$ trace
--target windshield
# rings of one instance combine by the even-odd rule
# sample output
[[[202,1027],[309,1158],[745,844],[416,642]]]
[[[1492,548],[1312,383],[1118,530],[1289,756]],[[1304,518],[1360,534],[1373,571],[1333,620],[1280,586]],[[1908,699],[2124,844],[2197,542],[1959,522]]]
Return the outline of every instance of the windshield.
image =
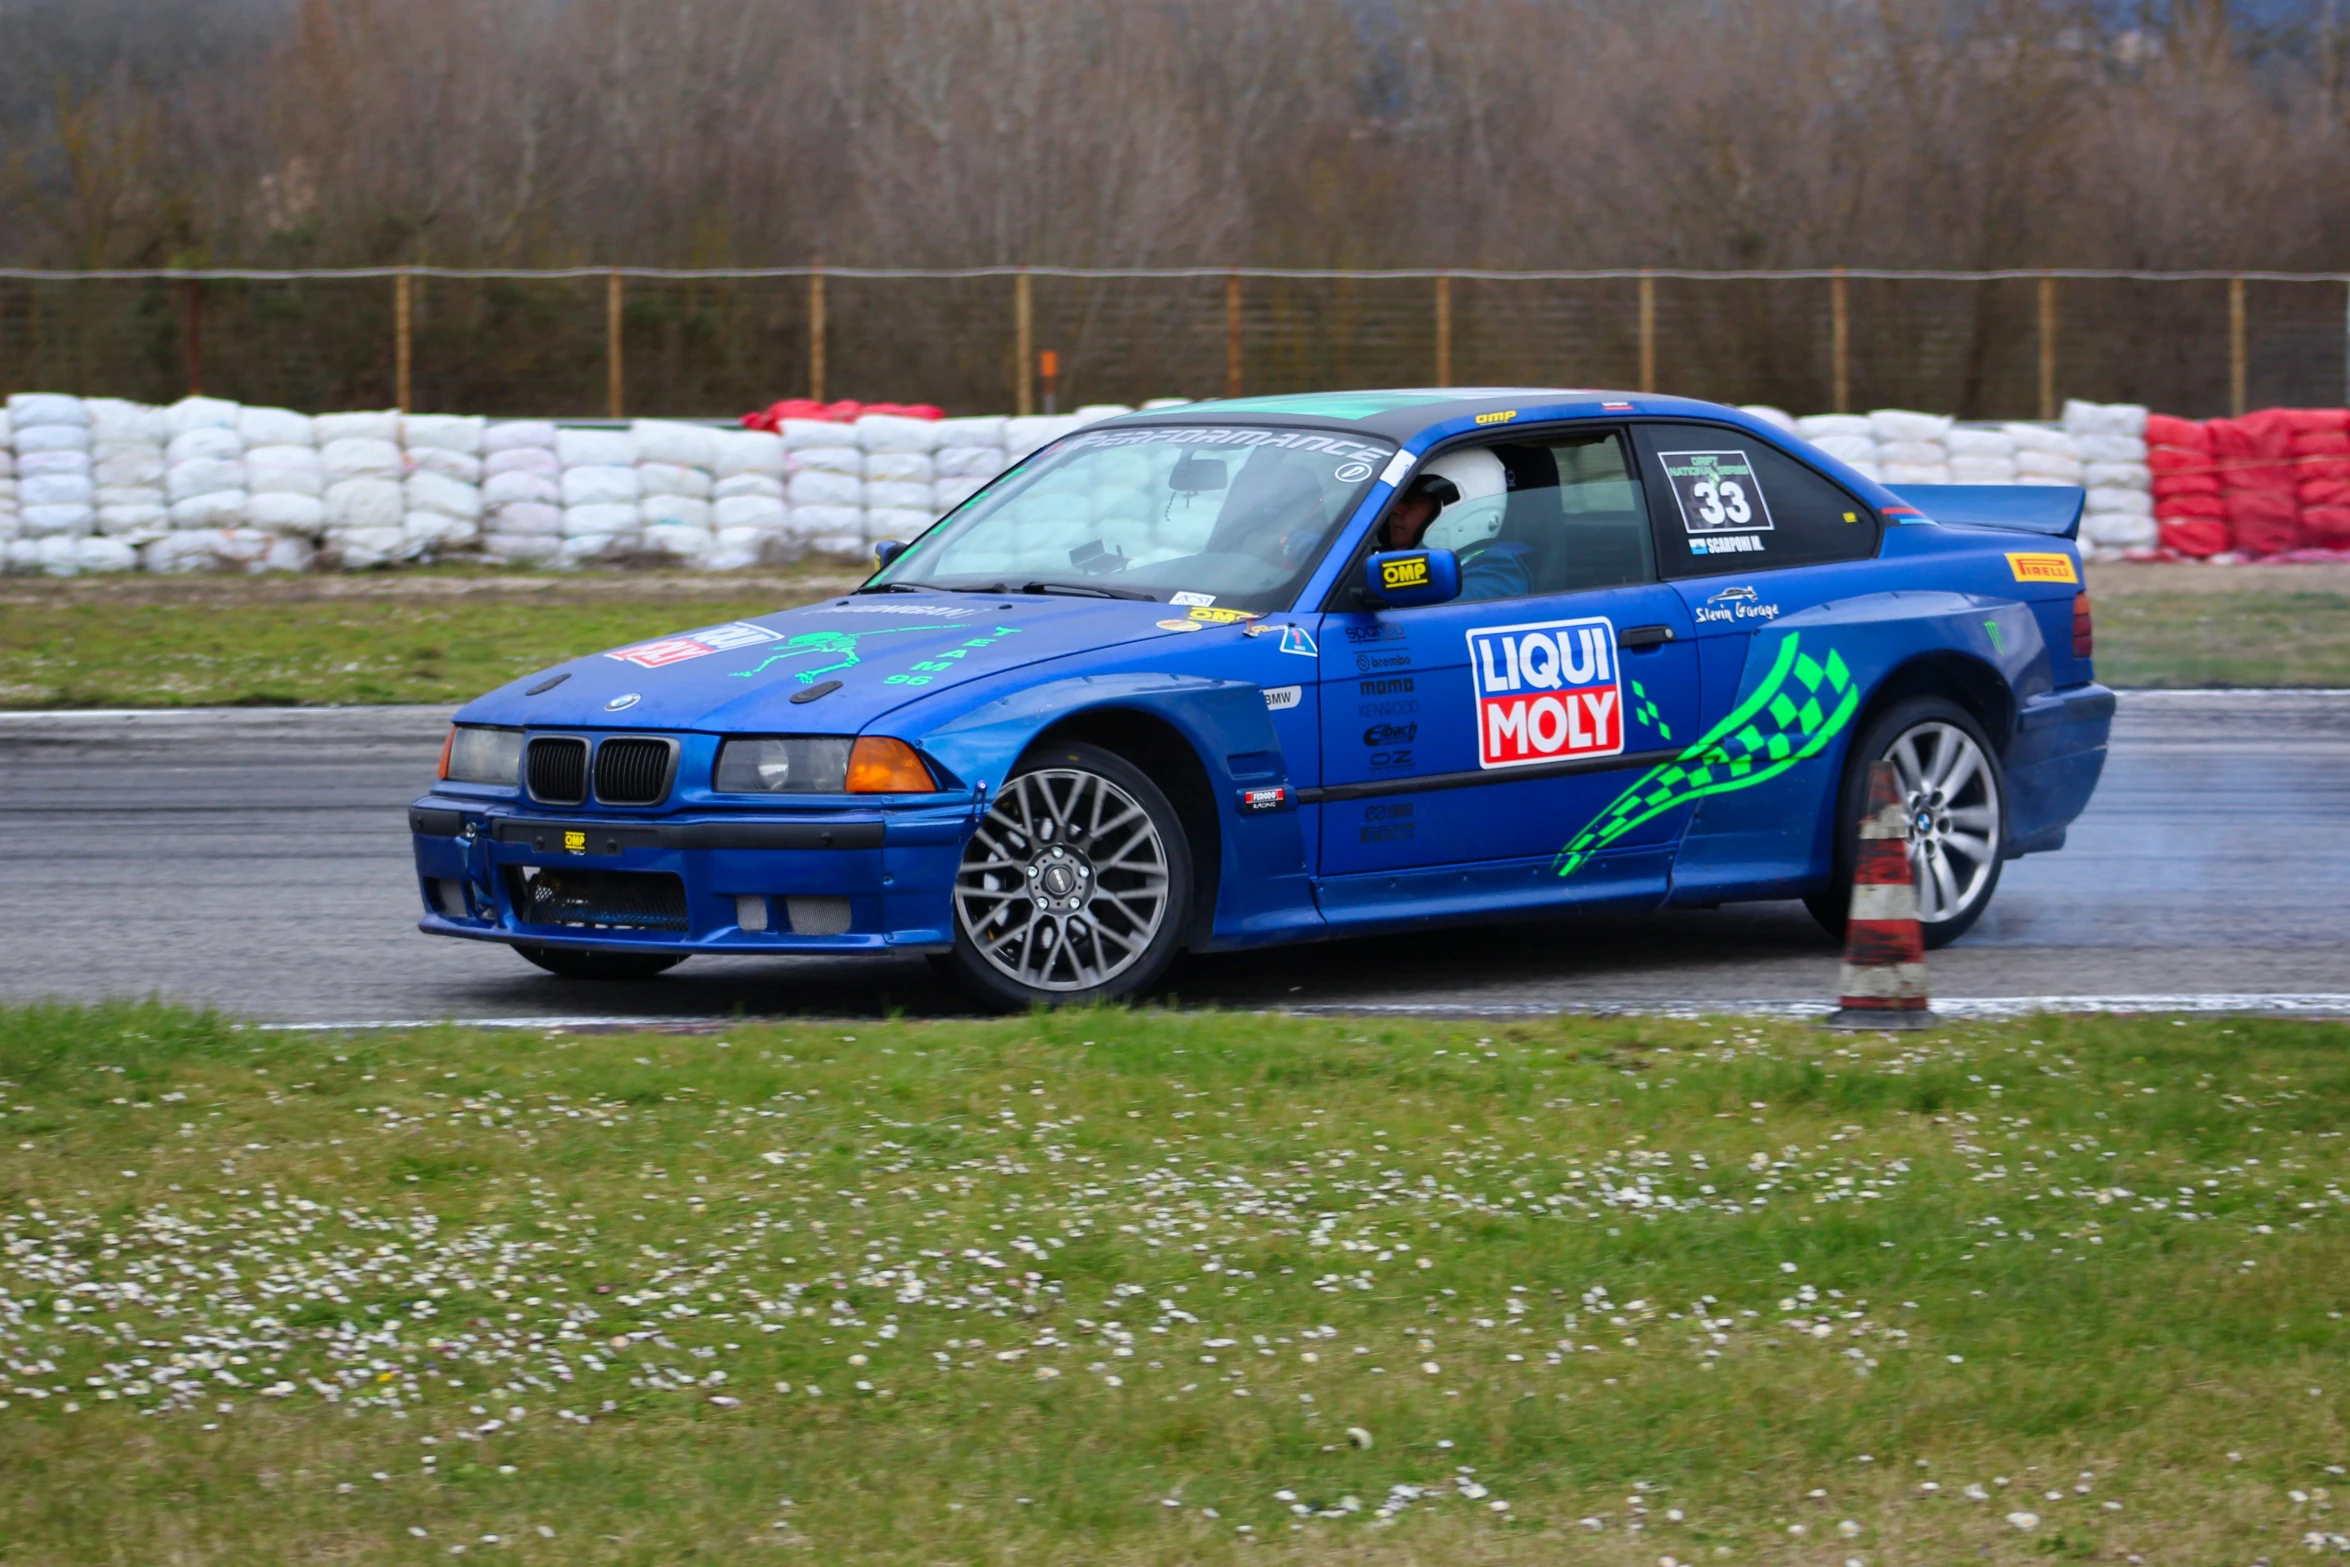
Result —
[[[1288,607],[1333,537],[1397,448],[1390,443],[1304,428],[1237,427],[1121,427],[1078,433],[1015,469],[933,528],[867,585],[1007,590],[1055,588],[1165,601],[1181,593],[1183,601],[1265,612]]]

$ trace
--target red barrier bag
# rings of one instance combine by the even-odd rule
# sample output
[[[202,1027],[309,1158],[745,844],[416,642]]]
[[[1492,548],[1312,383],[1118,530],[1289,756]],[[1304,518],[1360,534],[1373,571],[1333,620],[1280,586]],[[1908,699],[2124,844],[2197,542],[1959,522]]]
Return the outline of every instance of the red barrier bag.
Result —
[[[2219,475],[2207,468],[2199,471],[2166,473],[2157,468],[2151,484],[2151,492],[2158,502],[2169,496],[2200,495],[2218,496],[2223,488]]]
[[[2204,423],[2160,414],[2149,414],[2143,436],[2150,447],[2165,446],[2203,453],[2211,452],[2211,437]]]
[[[2206,519],[2175,520],[2158,522],[2158,536],[2161,546],[2185,556],[2201,559],[2230,549],[2231,541],[2225,522]]]
[[[2297,498],[2305,514],[2311,507],[2350,507],[2350,475],[2338,478],[2304,478],[2297,488]]]
[[[2197,518],[2224,520],[2229,516],[2228,500],[2220,494],[2213,492],[2156,497],[2157,518]]]
[[[2350,504],[2307,507],[2302,513],[2302,530],[2308,544],[2319,548],[2350,549]]]
[[[2254,555],[2273,555],[2302,546],[2298,500],[2291,491],[2257,490],[2234,490],[2225,497],[2230,528],[2238,549]]]

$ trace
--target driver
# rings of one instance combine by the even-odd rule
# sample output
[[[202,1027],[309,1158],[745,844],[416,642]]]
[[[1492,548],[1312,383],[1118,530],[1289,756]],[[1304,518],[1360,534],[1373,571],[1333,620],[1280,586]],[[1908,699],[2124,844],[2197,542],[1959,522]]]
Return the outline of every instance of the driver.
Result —
[[[1531,592],[1527,544],[1497,540],[1511,487],[1509,470],[1498,455],[1487,448],[1450,452],[1425,465],[1395,504],[1385,522],[1383,549],[1398,550],[1426,547],[1452,549],[1460,561],[1461,602],[1522,596]]]

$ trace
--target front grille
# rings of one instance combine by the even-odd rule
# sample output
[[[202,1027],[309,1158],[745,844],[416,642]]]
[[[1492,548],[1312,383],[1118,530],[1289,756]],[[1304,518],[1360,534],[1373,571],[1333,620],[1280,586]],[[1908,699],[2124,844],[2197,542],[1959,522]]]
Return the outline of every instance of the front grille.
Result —
[[[577,737],[541,737],[530,741],[526,757],[525,775],[530,796],[541,803],[564,805],[583,804],[586,796],[587,742]]]
[[[595,755],[595,791],[598,802],[609,805],[651,805],[660,803],[667,793],[673,745],[668,740],[643,738],[614,738],[603,741]]]
[[[689,927],[685,896],[680,877],[667,873],[520,866],[509,869],[509,893],[518,920],[529,924],[605,928],[624,928],[684,931]]]

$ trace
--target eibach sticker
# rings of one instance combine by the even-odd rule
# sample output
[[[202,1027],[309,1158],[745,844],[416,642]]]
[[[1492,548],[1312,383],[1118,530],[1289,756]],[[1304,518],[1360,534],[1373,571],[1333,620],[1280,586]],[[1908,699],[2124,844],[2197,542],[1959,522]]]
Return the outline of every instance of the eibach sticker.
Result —
[[[1686,534],[1697,535],[1774,530],[1758,477],[1745,451],[1661,452],[1657,453],[1681,512]]]
[[[1497,769],[1619,754],[1625,746],[1615,632],[1610,619],[1593,617],[1469,631],[1467,637],[1475,695],[1480,768]]]
[[[744,648],[778,640],[782,633],[747,622],[735,622],[690,632],[608,652],[606,657],[653,669],[719,652]]]

